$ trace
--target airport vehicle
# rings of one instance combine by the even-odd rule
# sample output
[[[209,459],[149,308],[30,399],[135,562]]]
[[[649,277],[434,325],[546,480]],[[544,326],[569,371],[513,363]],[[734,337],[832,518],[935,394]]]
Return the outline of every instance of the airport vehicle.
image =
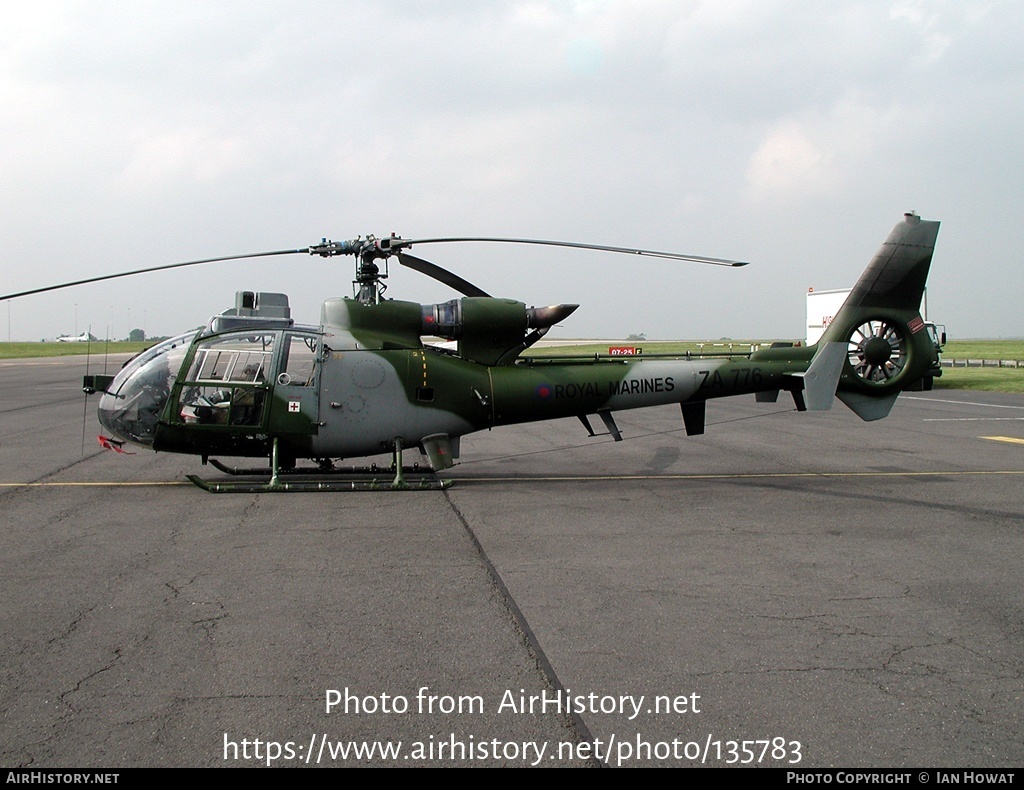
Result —
[[[825,330],[835,317],[853,289],[816,290],[810,287],[806,294],[806,321],[805,344],[810,345],[817,343]],[[941,353],[946,341],[945,326],[928,320],[927,311],[927,299],[925,293],[924,308],[924,326],[934,345],[936,354],[933,367],[915,384],[908,385],[903,389],[928,390],[933,389],[933,381],[942,375],[941,364]],[[863,348],[869,337],[862,335],[851,338],[850,353],[851,363],[854,367],[863,364]]]
[[[284,294],[238,292],[235,307],[212,319],[206,328],[166,340],[130,360],[115,377],[89,377],[85,383],[87,392],[100,392],[99,421],[112,436],[99,439],[115,449],[128,442],[157,451],[194,454],[239,478],[223,484],[189,478],[211,492],[436,488],[447,484],[432,474],[450,468],[459,457],[461,436],[497,426],[576,416],[590,435],[595,435],[590,417],[596,416],[616,442],[623,438],[613,415],[619,410],[678,403],[687,435],[703,434],[707,399],[753,393],[759,402],[774,402],[782,390],[791,394],[797,410],[827,410],[836,396],[866,421],[886,417],[901,390],[917,383],[936,364],[936,350],[919,311],[939,224],[908,213],[893,229],[816,345],[781,344],[744,354],[529,358],[521,354],[578,305],[531,307],[511,299],[494,298],[461,277],[407,252],[414,245],[471,239],[364,238],[266,254],[355,255],[357,266],[353,297],[326,299],[318,326],[295,324]],[[390,257],[453,287],[463,298],[430,305],[382,298]],[[485,239],[590,248],[735,266],[738,262],[640,250],[529,240]],[[391,470],[340,470],[337,460],[393,453]],[[269,469],[236,469],[215,460],[214,456],[269,458]],[[429,460],[430,474],[403,465],[403,449],[417,446]],[[454,350],[424,344],[425,335],[456,341]],[[208,259],[156,267],[164,269],[223,259]],[[314,459],[316,467],[300,468],[299,459]],[[261,480],[242,480],[260,472]]]

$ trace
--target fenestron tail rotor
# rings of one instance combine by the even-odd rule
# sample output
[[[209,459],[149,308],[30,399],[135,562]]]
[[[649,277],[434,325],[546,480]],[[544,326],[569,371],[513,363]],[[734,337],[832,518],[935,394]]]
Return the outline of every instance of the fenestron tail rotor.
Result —
[[[853,330],[849,338],[849,361],[856,375],[863,381],[869,384],[883,385],[898,377],[908,362],[909,356],[908,344],[903,331],[898,325],[888,319],[867,320]]]

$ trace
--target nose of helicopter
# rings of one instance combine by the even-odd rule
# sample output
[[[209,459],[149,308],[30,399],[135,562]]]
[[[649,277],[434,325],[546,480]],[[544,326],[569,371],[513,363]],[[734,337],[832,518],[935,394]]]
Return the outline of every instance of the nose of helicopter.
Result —
[[[159,421],[167,406],[175,376],[187,351],[192,334],[173,338],[153,347],[127,362],[101,396],[97,415],[102,426],[116,438],[143,446],[152,447]]]
[[[123,387],[121,394],[117,396],[105,393],[101,398],[98,410],[98,419],[105,430],[114,438],[149,447],[153,444],[158,417],[166,404],[166,397],[161,400],[146,397],[145,392],[133,388],[127,390]]]

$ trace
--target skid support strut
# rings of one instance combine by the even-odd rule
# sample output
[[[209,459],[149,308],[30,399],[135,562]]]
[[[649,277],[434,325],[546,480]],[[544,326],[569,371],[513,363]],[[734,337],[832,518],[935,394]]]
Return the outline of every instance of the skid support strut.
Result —
[[[451,480],[437,478],[432,470],[417,467],[403,468],[402,463],[403,448],[401,438],[395,438],[392,445],[394,462],[391,469],[363,468],[350,471],[310,469],[281,470],[280,466],[278,441],[274,438],[270,458],[271,467],[269,480],[234,480],[222,482],[207,481],[195,475],[188,475],[189,480],[202,489],[212,493],[264,493],[370,491],[408,491],[441,490],[453,484]],[[214,463],[215,467],[224,472],[240,477],[246,476],[265,477],[266,471],[231,469],[220,463]],[[385,477],[394,470],[393,480]]]

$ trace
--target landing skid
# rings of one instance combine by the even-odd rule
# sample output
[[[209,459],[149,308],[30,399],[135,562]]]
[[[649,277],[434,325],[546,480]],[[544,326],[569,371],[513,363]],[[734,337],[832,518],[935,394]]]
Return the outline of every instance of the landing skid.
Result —
[[[271,458],[271,468],[245,469],[230,467],[214,459],[208,462],[218,470],[231,476],[264,477],[270,472],[269,480],[214,482],[205,480],[196,475],[186,475],[190,482],[210,493],[262,493],[372,491],[408,491],[441,490],[452,486],[452,480],[438,479],[432,470],[415,465],[408,467],[402,466],[402,440],[395,438],[394,443],[394,460],[390,468],[380,468],[376,466],[341,469],[332,467],[281,469],[278,458],[278,444],[275,438]],[[282,476],[300,478],[283,481]]]
[[[205,480],[195,475],[186,476],[192,483],[206,491],[213,493],[263,493],[369,491],[412,491],[441,490],[452,486],[452,480],[433,478],[425,478],[418,480],[408,480],[398,483],[388,478],[309,480],[269,481],[265,482],[253,481],[233,481],[220,483]]]
[[[295,467],[288,469],[278,469],[279,476],[331,476],[354,475],[368,475],[377,476],[393,474],[395,470],[393,465],[385,466],[375,464],[368,466]],[[272,470],[268,467],[239,468],[229,466],[217,460],[210,458],[208,463],[222,473],[234,476],[259,476],[271,474]],[[415,464],[411,466],[403,466],[403,474],[410,474],[429,475],[433,474],[432,470],[419,464]]]

